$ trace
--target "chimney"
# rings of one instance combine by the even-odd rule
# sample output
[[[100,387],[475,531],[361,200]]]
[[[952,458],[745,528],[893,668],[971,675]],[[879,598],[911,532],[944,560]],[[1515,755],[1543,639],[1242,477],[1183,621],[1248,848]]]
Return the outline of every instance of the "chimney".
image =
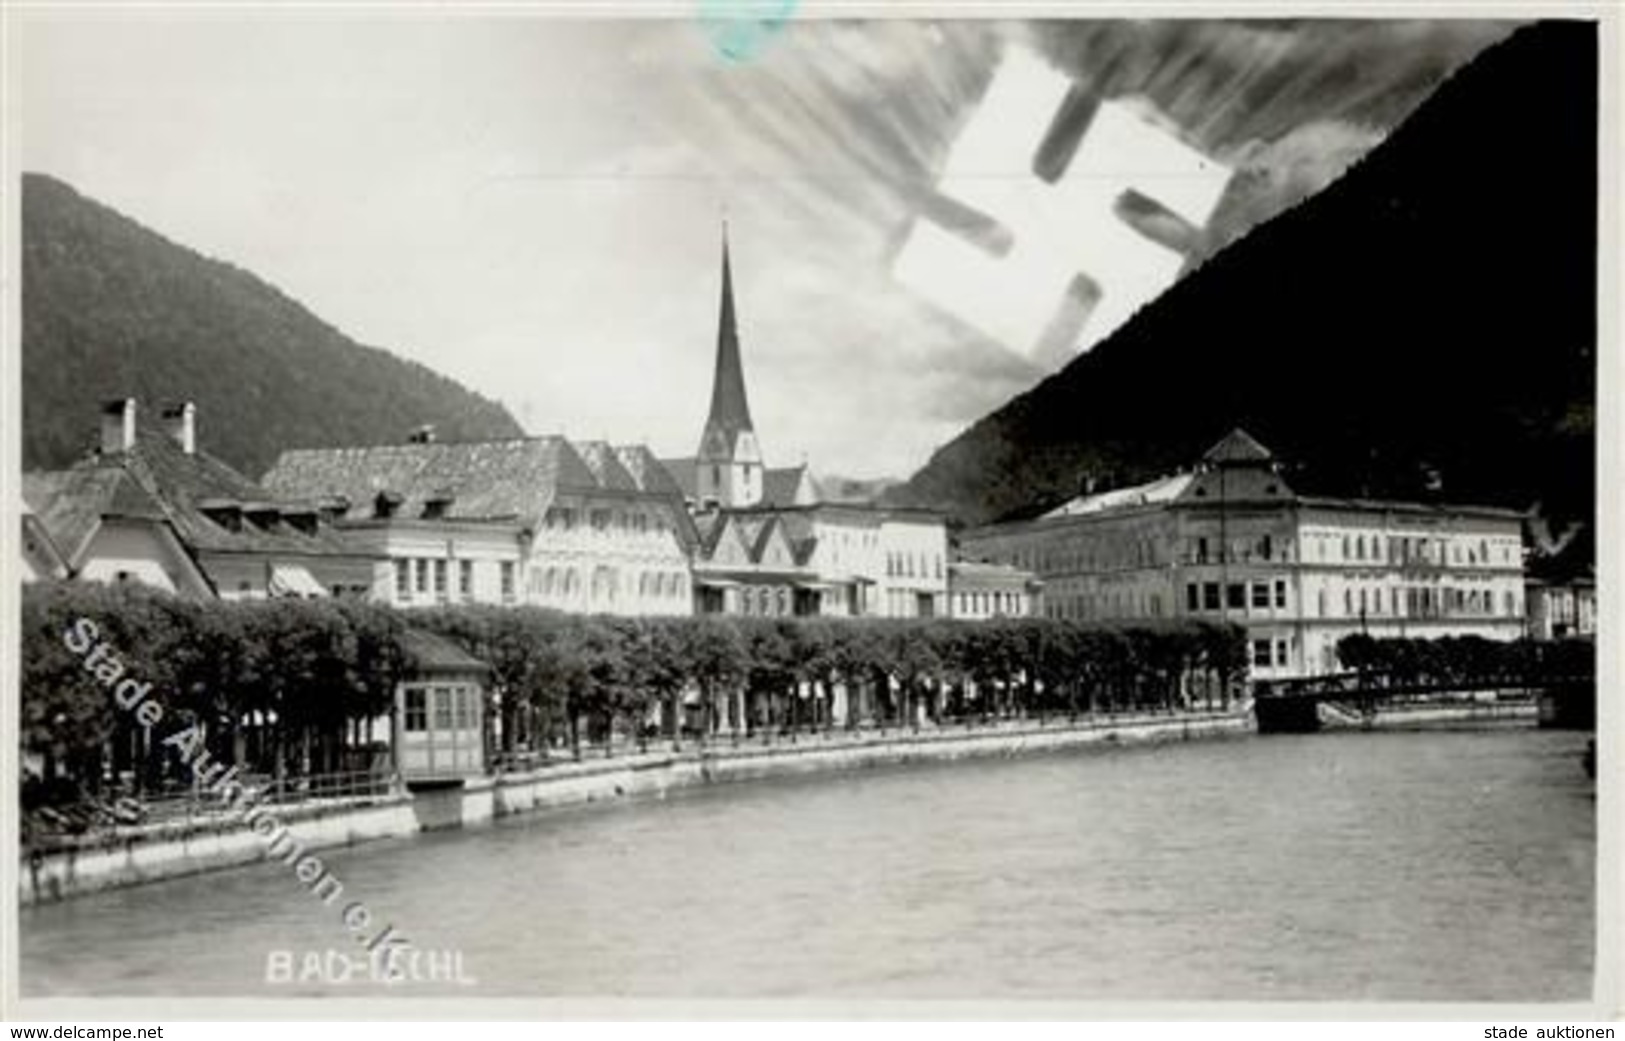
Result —
[[[102,409],[100,432],[100,449],[103,454],[113,454],[128,451],[134,447],[136,435],[136,400],[131,397],[104,402]]]
[[[430,444],[435,442],[435,428],[433,424],[425,424],[413,430],[409,436],[409,443],[416,444]]]
[[[195,454],[195,422],[196,408],[194,403],[188,401],[182,403],[165,407],[162,412],[165,431],[187,455]]]

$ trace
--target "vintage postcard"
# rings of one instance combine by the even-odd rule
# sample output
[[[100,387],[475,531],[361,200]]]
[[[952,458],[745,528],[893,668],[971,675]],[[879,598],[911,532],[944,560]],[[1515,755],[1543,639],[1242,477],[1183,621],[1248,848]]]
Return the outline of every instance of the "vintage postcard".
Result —
[[[4,728],[6,1015],[34,1019],[657,1015],[667,1018],[1160,1014],[1488,1019],[1497,1009],[1574,1025],[1610,1017],[1618,999],[1618,661],[1599,640],[1612,613],[1609,539],[1617,387],[1617,13],[1607,6],[1429,10],[862,9],[701,0],[661,8],[11,4],[5,13]]]

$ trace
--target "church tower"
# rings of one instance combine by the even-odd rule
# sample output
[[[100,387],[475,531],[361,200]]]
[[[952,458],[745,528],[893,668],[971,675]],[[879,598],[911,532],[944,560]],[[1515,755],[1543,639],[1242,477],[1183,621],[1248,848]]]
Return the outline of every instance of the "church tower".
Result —
[[[726,224],[723,233],[721,299],[714,381],[709,413],[697,454],[696,491],[700,506],[738,507],[755,505],[762,500],[764,491],[763,466],[747,402],[735,317]]]

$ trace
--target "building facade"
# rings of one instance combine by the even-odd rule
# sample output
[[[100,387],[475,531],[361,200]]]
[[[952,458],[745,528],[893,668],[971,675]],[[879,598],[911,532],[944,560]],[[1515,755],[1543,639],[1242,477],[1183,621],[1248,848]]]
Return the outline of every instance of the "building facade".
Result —
[[[953,618],[971,620],[1026,617],[1041,614],[1041,583],[1028,571],[1008,565],[955,561],[948,564],[948,613]]]
[[[1043,578],[1045,615],[1084,620],[1196,618],[1236,622],[1247,630],[1250,663],[1255,676],[1280,677],[1339,671],[1335,645],[1348,634],[1426,637],[1472,634],[1494,639],[1517,639],[1524,627],[1521,515],[1504,509],[1300,496],[1288,487],[1268,450],[1239,429],[1211,448],[1195,471],[1123,489],[1080,497],[1035,520],[994,525],[968,532],[961,539],[968,557],[1030,569]]]
[[[403,444],[352,448],[285,451],[264,480],[273,490],[319,503],[339,532],[384,560],[371,582],[374,599],[401,606],[471,603],[544,606],[568,612],[625,615],[680,615],[692,613],[689,547],[695,539],[679,490],[645,447],[569,441],[557,436],[440,444],[425,430]]]

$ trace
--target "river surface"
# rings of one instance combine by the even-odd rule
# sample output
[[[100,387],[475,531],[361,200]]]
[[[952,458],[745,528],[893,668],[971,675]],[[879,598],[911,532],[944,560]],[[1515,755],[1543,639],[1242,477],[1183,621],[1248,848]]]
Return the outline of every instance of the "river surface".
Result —
[[[480,829],[363,845],[324,856],[346,891],[426,950],[460,950],[467,984],[267,983],[271,953],[358,949],[337,918],[279,866],[268,864],[111,892],[20,912],[23,995],[468,996],[1287,1000],[1586,1000],[1591,995],[1596,790],[1579,765],[1584,735],[1507,728],[1474,732],[1364,733],[1255,737],[892,769],[694,790],[669,799],[511,818]]]

